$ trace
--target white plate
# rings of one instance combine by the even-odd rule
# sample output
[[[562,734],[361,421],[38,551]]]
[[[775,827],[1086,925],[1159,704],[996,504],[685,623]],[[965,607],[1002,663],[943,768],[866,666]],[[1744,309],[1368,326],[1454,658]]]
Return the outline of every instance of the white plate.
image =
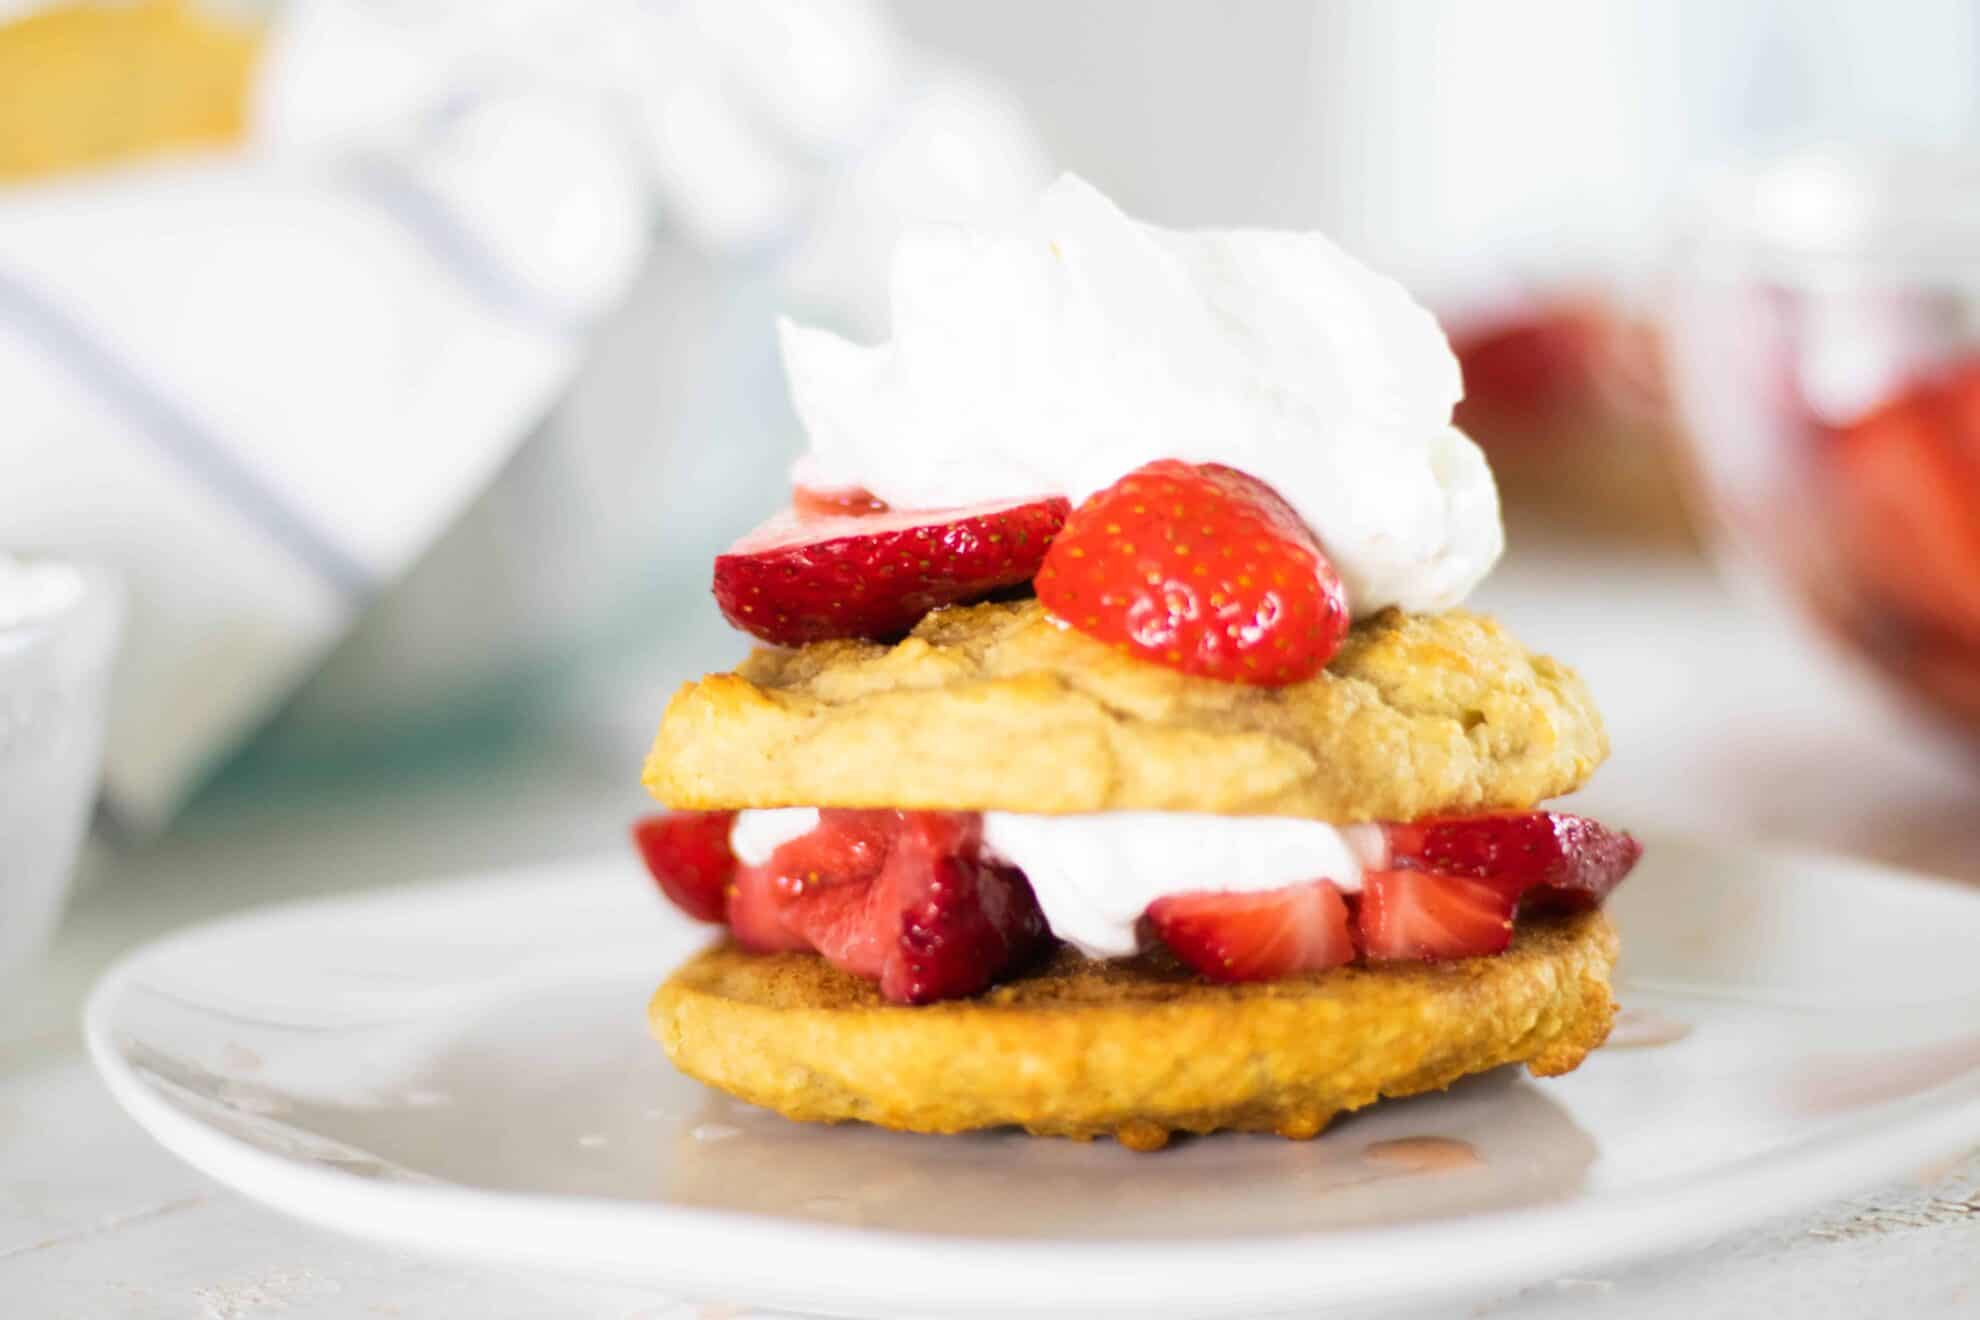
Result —
[[[668,915],[631,863],[603,862],[274,909],[177,934],[124,959],[96,989],[85,1020],[91,1054],[115,1096],[158,1140],[207,1173],[283,1210],[354,1234],[419,1248],[650,1282],[691,1295],[838,1312],[1193,1314],[1411,1300],[1500,1288],[1702,1240],[1964,1151],[1980,1132],[1980,894],[1850,862],[1658,842],[1613,906],[1627,943],[1617,1040],[1570,1077],[1540,1083],[1510,1071],[1348,1118],[1311,1144],[1242,1136],[1192,1140],[1159,1155],[1005,1135],[935,1138],[790,1124],[677,1076],[643,1031],[648,992],[703,933]]]

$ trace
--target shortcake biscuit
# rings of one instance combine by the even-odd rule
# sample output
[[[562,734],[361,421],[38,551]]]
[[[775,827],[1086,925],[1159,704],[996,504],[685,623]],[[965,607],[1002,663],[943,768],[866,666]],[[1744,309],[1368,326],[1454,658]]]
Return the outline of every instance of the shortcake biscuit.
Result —
[[[1259,983],[1209,983],[1159,952],[1120,962],[1091,961],[1066,949],[1042,967],[969,998],[912,1006],[886,1001],[868,980],[839,971],[812,953],[754,954],[721,942],[687,963],[662,985],[649,1006],[650,1028],[678,1067],[695,1078],[797,1120],[855,1121],[936,1134],[1015,1124],[1035,1134],[1084,1138],[1107,1134],[1136,1149],[1157,1149],[1175,1132],[1266,1131],[1300,1139],[1318,1134],[1334,1116],[1385,1099],[1441,1089],[1465,1075],[1519,1062],[1542,1077],[1569,1072],[1607,1037],[1615,1008],[1608,985],[1618,941],[1605,916],[1592,912],[1521,921],[1511,948],[1498,956],[1439,962],[1349,966]]]
[[[1606,734],[1587,690],[1571,669],[1527,650],[1493,619],[1461,611],[1415,616],[1389,610],[1357,624],[1323,674],[1289,687],[1271,688],[1212,681],[1134,659],[1054,622],[1035,600],[937,610],[895,646],[851,640],[755,651],[738,669],[687,684],[673,697],[646,765],[644,782],[669,807],[711,809],[795,805],[1063,813],[1144,810],[1296,816],[1335,822],[1394,820],[1495,809],[1521,810],[1578,788],[1607,754]]]

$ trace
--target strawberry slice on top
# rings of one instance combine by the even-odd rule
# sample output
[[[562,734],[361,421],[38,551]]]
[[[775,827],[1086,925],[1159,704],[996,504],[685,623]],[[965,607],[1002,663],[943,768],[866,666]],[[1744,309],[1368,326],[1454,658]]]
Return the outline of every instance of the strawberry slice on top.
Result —
[[[1311,532],[1287,503],[1264,483],[1228,467],[1165,459],[1149,463],[1086,500],[1071,514],[1046,555],[1035,584],[1039,599],[1061,622],[1130,654],[1196,676],[1266,686],[1287,685],[1316,675],[1339,648],[1351,622],[1340,577]]]
[[[1032,579],[1068,515],[1069,503],[1059,498],[994,503],[936,512],[861,508],[866,492],[835,492],[828,496],[812,494],[747,535],[714,561],[713,592],[724,616],[733,625],[765,641],[786,647],[835,638],[889,639],[903,635],[933,608],[971,601]]]

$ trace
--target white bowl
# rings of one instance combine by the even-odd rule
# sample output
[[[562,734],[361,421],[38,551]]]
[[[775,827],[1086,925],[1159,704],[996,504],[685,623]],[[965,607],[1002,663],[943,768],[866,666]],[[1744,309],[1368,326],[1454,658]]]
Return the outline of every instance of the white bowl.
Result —
[[[1926,726],[1980,747],[1980,413],[1969,401],[1980,381],[1980,151],[1924,153],[1809,152],[1714,177],[1698,196],[1671,256],[1664,311],[1673,387],[1684,417],[1690,473],[1734,566],[1749,566],[1827,640],[1921,716]]]
[[[117,580],[100,568],[41,560],[14,560],[0,553],[0,981],[25,967],[46,945],[59,919],[98,784],[111,664],[119,628],[122,600]]]

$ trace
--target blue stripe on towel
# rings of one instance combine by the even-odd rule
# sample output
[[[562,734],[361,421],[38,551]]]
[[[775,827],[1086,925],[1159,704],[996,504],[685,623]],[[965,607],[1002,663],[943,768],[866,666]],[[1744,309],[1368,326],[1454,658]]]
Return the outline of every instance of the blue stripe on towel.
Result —
[[[345,175],[351,195],[368,202],[404,228],[473,297],[493,313],[553,337],[564,338],[582,334],[590,319],[584,312],[536,288],[512,271],[483,241],[470,225],[459,218],[447,201],[406,170],[385,158],[373,156],[354,160]]]
[[[345,596],[362,602],[378,585],[370,571],[242,462],[216,437],[87,327],[27,285],[0,270],[0,323],[12,321],[27,339],[63,367],[92,395],[116,408],[163,455],[214,494],[267,537]]]

